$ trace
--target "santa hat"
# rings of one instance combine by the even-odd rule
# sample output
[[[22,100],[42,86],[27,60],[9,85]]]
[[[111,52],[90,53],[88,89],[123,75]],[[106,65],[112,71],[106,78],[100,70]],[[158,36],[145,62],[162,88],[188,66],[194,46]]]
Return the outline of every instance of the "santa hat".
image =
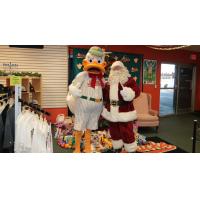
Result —
[[[119,66],[122,68],[123,68],[127,69],[121,61],[115,61],[111,66],[111,71],[114,67]]]

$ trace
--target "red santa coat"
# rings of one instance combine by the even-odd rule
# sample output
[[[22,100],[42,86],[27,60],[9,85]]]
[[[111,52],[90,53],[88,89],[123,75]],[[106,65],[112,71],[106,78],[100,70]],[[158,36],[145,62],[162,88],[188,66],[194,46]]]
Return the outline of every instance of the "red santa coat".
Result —
[[[136,83],[136,81],[131,77],[129,77],[127,82],[123,84],[123,86],[120,84],[114,84],[110,85],[109,83],[106,83],[105,87],[103,90],[104,110],[103,108],[102,116],[106,119],[111,122],[127,122],[134,121],[137,117],[136,112],[133,105],[133,99],[138,97],[140,94],[140,90]],[[125,101],[123,97],[122,96],[121,92],[124,88],[129,88],[129,90],[127,91],[130,101]],[[112,100],[117,101],[119,105],[111,105]]]

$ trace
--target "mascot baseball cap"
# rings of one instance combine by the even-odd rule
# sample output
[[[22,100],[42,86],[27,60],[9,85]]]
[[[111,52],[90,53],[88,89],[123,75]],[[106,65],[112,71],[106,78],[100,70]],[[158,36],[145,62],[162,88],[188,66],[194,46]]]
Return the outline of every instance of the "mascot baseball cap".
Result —
[[[88,52],[89,53],[95,56],[102,57],[104,56],[104,51],[99,47],[93,46],[95,47],[91,47]]]

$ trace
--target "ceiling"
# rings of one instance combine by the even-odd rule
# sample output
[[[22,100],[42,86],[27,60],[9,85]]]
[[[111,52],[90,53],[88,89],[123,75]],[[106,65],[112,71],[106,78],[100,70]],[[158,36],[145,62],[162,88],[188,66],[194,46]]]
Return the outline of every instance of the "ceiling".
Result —
[[[190,45],[190,46],[183,48],[185,50],[197,52],[200,52],[200,45]]]

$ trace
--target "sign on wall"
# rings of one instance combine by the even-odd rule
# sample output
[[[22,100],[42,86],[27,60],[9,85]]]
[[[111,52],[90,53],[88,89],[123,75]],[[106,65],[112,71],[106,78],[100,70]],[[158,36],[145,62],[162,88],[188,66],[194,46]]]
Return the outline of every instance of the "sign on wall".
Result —
[[[116,61],[119,60],[123,62],[124,64],[128,69],[132,77],[136,77],[137,81],[137,84],[140,85],[141,68],[142,66],[143,55],[137,54],[132,54],[120,52],[112,52],[107,59],[112,59],[112,61]],[[82,61],[85,57],[85,56],[88,51],[87,49],[75,48],[73,50],[72,59],[70,60],[69,77],[69,83],[73,82],[72,81],[78,73],[82,71],[83,66],[82,65]],[[105,76],[108,74],[107,72]],[[109,69],[110,68],[106,69],[109,70]]]
[[[22,85],[22,77],[20,76],[10,76],[10,86],[21,85]]]
[[[156,84],[156,74],[157,60],[154,60],[144,59],[143,66],[143,84]]]

